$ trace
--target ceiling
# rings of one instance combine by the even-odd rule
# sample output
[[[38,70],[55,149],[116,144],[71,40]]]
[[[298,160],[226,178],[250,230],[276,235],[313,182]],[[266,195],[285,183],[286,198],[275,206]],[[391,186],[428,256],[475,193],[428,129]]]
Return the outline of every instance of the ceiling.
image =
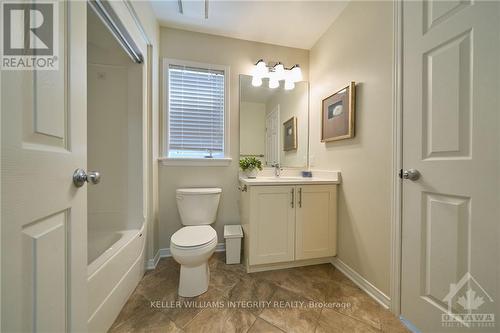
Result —
[[[205,0],[182,0],[183,14],[179,13],[179,0],[150,0],[157,18],[162,26],[170,27],[236,38],[304,49],[310,49],[338,16],[347,4],[347,1],[268,1],[256,0],[252,1],[242,0],[209,0],[208,19],[205,19]]]

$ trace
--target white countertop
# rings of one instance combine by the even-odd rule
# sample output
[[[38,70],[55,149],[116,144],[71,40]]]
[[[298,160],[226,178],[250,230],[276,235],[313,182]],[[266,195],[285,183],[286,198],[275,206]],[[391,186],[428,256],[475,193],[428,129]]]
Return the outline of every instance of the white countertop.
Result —
[[[280,177],[269,176],[269,173],[250,179],[240,175],[239,179],[241,183],[248,186],[269,185],[290,185],[323,184],[340,184],[341,182],[340,172],[336,171],[312,171],[314,177],[301,177],[299,172],[290,172],[285,171]]]
[[[259,177],[251,179],[242,177],[240,177],[240,182],[244,184],[249,186],[264,185],[295,185],[318,184],[340,184],[340,180],[329,179],[314,177]]]

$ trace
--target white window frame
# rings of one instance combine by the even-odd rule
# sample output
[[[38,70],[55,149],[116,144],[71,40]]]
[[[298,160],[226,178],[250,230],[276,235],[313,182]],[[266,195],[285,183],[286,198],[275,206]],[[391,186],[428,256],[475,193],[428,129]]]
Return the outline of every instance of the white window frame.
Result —
[[[220,65],[203,63],[169,58],[163,58],[162,74],[163,78],[162,92],[163,96],[163,118],[161,122],[161,134],[162,140],[160,161],[164,165],[191,166],[226,166],[230,164],[232,160],[230,156],[230,114],[229,110],[230,92],[229,88],[230,84],[230,67],[225,65]],[[168,131],[169,127],[169,95],[168,91],[169,83],[169,74],[168,70],[171,65],[197,67],[224,71],[224,158],[184,158],[168,157],[169,137]]]

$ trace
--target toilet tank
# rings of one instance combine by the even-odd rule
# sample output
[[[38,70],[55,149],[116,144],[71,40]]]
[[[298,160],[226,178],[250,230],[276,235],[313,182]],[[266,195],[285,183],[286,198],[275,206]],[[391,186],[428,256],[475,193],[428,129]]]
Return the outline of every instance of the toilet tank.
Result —
[[[208,225],[214,223],[216,219],[219,201],[222,191],[220,188],[182,188],[176,190],[177,207],[180,214],[181,220],[183,225]]]

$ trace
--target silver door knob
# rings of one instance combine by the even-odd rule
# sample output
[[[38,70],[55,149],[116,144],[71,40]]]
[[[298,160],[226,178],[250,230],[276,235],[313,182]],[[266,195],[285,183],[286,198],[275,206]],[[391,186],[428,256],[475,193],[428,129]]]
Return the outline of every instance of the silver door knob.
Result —
[[[418,180],[420,177],[420,173],[418,170],[414,169],[410,169],[406,170],[403,170],[402,174],[402,178],[404,179],[408,179],[414,181]]]
[[[91,171],[87,173],[82,169],[78,169],[74,171],[73,178],[73,182],[76,187],[80,187],[84,185],[86,183],[84,182],[89,182],[93,184],[97,184],[100,182],[101,176],[99,172],[95,171]]]

